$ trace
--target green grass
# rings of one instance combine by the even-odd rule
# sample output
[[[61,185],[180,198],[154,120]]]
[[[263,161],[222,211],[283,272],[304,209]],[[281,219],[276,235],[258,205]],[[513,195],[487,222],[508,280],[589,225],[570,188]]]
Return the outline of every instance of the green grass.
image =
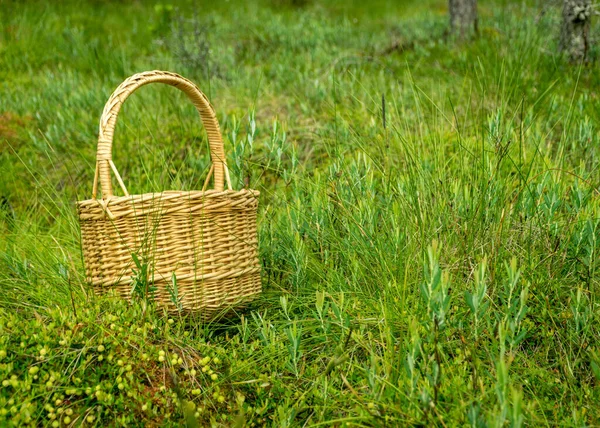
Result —
[[[464,43],[447,37],[445,0],[316,3],[268,0],[259,2],[214,2],[150,5],[134,2],[0,2],[0,425],[247,426],[524,426],[597,426],[600,422],[599,242],[600,78],[595,65],[576,66],[556,54],[559,11],[552,8],[542,15],[543,2],[480,2],[480,36]],[[84,281],[74,201],[91,197],[97,122],[111,91],[130,74],[148,69],[171,69],[193,80],[210,96],[222,127],[234,186],[260,189],[259,233],[264,295],[236,319],[205,322],[174,318],[108,297],[95,297]],[[146,87],[131,97],[120,115],[113,158],[131,193],[201,187],[209,165],[207,144],[195,111],[186,98],[170,88]]]

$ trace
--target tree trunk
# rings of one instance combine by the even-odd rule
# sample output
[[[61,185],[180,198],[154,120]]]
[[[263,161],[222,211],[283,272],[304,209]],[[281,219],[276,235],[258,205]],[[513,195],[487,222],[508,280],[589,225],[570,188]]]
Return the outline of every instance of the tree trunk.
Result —
[[[450,24],[452,33],[458,34],[462,37],[478,30],[477,4],[477,0],[449,0]]]
[[[561,32],[560,49],[569,55],[572,60],[577,61],[585,60],[587,56],[589,45],[589,36],[591,16],[592,13],[591,0],[564,0],[563,11],[563,20]]]

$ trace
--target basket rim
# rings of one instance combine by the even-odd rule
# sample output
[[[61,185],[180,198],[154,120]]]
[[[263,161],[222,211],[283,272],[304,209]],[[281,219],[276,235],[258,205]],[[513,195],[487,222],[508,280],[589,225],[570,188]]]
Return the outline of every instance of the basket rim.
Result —
[[[76,201],[77,206],[95,204],[103,205],[107,203],[114,204],[136,200],[137,201],[147,201],[157,199],[168,199],[175,198],[187,195],[193,196],[197,198],[205,195],[213,197],[224,196],[234,196],[237,194],[259,197],[260,191],[253,189],[230,190],[230,189],[220,191],[213,189],[208,190],[192,190],[188,191],[180,190],[167,190],[160,192],[151,192],[140,194],[135,194],[119,196],[111,196],[107,199],[91,198],[89,199]]]

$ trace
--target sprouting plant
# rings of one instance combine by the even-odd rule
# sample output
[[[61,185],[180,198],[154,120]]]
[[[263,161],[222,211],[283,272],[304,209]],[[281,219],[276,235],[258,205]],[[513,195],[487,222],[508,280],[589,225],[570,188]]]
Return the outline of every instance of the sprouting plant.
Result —
[[[336,367],[345,362],[349,359],[348,348],[352,335],[353,330],[354,329],[350,328],[347,333],[345,337],[340,337],[340,341],[336,347],[333,355],[330,359],[325,369],[325,374],[329,375]]]
[[[327,340],[327,335],[330,330],[330,326],[329,321],[327,321],[325,316],[327,312],[329,307],[329,303],[325,301],[325,291],[316,291],[315,295],[316,295],[315,305],[316,313],[316,317],[320,323],[320,327]]]
[[[66,264],[60,263],[58,265],[58,271],[59,275],[67,285],[68,287],[71,304],[73,310],[73,314],[77,317],[77,312],[73,292],[71,280],[71,275],[69,270]]]
[[[148,306],[154,304],[153,294],[156,290],[156,287],[150,277],[149,268],[149,263],[141,260],[136,253],[132,253],[131,255],[136,267],[132,269],[133,274],[132,279],[131,297],[135,300],[141,302],[143,310],[142,317],[145,318]]]
[[[513,359],[512,354],[507,360],[506,349],[507,342],[511,348],[511,355],[514,343],[514,319],[506,318],[498,322],[498,356],[495,362],[496,376],[496,384],[495,389],[498,402],[492,422],[495,426],[500,427],[505,425],[505,420],[509,422],[510,426],[519,427],[523,426],[525,418],[523,411],[523,394],[520,389],[511,386],[510,379],[510,364]],[[511,262],[511,268],[514,272],[508,276],[514,280],[516,271],[516,262]]]
[[[331,308],[333,313],[337,319],[338,324],[341,328],[342,332],[350,328],[351,321],[350,316],[344,309],[345,297],[345,292],[339,292],[338,294],[339,298],[339,302],[337,302],[333,299],[331,299]]]
[[[283,173],[283,179],[286,184],[291,184],[294,179],[297,178],[297,169],[299,164],[299,160],[297,151],[296,146],[292,145],[289,152],[290,160],[290,169],[284,168]]]
[[[240,338],[242,343],[245,344],[248,342],[250,336],[250,332],[248,324],[248,319],[242,314],[240,318],[240,322],[237,327],[239,332]]]
[[[298,409],[286,400],[285,402],[277,406],[277,410],[274,416],[277,426],[282,428],[286,428],[294,426],[294,420],[298,412]]]
[[[579,371],[588,372],[583,363],[586,359],[582,356],[587,352],[590,358],[592,369],[594,372],[594,349],[589,347],[591,340],[593,327],[595,320],[595,314],[587,292],[580,287],[575,293],[570,292],[570,310],[571,314],[567,324],[573,335],[573,339],[569,344],[569,355],[573,357],[567,360],[565,366],[566,370],[572,378],[576,378]]]
[[[448,279],[442,275],[442,271],[439,264],[439,244],[435,240],[427,251],[427,260],[424,271],[424,280],[421,285],[421,294],[427,306],[427,314],[435,330],[444,326],[446,321],[446,315],[449,309],[449,304],[450,300],[448,292]]]
[[[600,239],[600,221],[596,220],[588,219],[585,223],[584,229],[582,235],[584,236],[583,253],[582,261],[586,269],[586,283],[589,289],[592,280],[595,276],[598,260],[597,253],[599,244],[598,243]]]
[[[273,121],[270,138],[268,145],[269,153],[269,162],[266,168],[269,168],[272,161],[276,162],[275,163],[275,169],[278,174],[281,168],[284,153],[287,149],[286,144],[286,132],[282,129],[278,121],[275,119]]]
[[[252,186],[252,170],[251,166],[253,162],[254,144],[256,138],[257,130],[254,110],[250,110],[248,114],[248,122],[245,134],[240,134],[240,121],[233,115],[228,135],[232,145],[232,157],[233,161],[231,165],[231,172],[233,176],[239,182],[241,186],[248,187]]]
[[[571,323],[572,322],[575,335],[582,343],[586,341],[588,336],[592,321],[593,313],[588,297],[584,293],[581,288],[578,288],[576,293],[571,292],[570,297],[571,304],[570,308],[572,315]]]
[[[524,340],[528,332],[524,326],[523,321],[527,313],[528,308],[526,304],[528,299],[529,285],[519,287],[519,282],[521,273],[517,266],[517,259],[512,257],[510,264],[505,263],[505,267],[507,274],[507,278],[501,291],[500,296],[503,304],[504,314],[500,322],[506,330],[505,337],[509,346],[509,350],[512,354],[517,346]]]
[[[280,297],[280,302],[283,312],[285,316],[288,321],[291,321],[288,310],[288,300],[287,296],[283,295],[281,296]]]
[[[495,390],[498,403],[498,408],[495,416],[496,426],[503,426],[507,416],[509,404],[508,402],[509,376],[508,367],[505,354],[506,354],[506,349],[507,335],[504,322],[500,322],[498,326],[499,353],[495,362],[496,381]]]
[[[421,340],[418,329],[418,323],[413,320],[409,324],[410,339],[409,337],[405,341],[406,356],[404,362],[404,367],[408,377],[409,391],[410,396],[412,396],[416,390],[419,378],[418,362],[421,352]]]
[[[234,115],[231,118],[228,135],[232,148],[232,156],[233,162],[230,162],[230,172],[233,178],[237,179],[238,183],[243,183],[244,169],[244,159],[246,147],[246,141],[242,136],[240,139],[240,123]]]
[[[255,111],[251,109],[248,114],[247,137],[247,141],[249,148],[250,156],[252,156],[254,149],[254,143],[256,135],[256,128]]]
[[[298,365],[301,358],[303,354],[300,348],[302,333],[302,327],[298,325],[296,321],[293,321],[290,327],[286,328],[285,331],[289,342],[287,347],[289,354],[289,358],[287,366],[294,374],[297,378],[299,376]]]
[[[524,424],[525,416],[523,410],[523,395],[522,391],[518,388],[513,387],[511,390],[511,410],[509,418],[511,427],[517,428],[521,428]]]
[[[276,342],[276,333],[273,324],[269,322],[266,318],[266,313],[262,315],[256,312],[252,312],[252,316],[256,325],[258,329],[258,334],[261,340],[265,346],[273,346]]]
[[[177,310],[181,312],[183,308],[182,306],[182,302],[184,295],[179,296],[176,274],[173,271],[171,278],[171,284],[166,284],[167,291],[168,291],[171,303],[177,308]]]
[[[145,262],[142,262],[136,253],[131,253],[131,256],[136,267],[132,269],[133,274],[132,279],[132,286],[131,293],[132,297],[136,297],[142,300],[147,299],[149,293],[153,292],[154,290],[149,280],[149,264]]]
[[[432,361],[427,377],[433,390],[433,405],[437,404],[442,374],[442,353],[440,341],[440,332],[446,325],[446,317],[449,309],[450,301],[450,297],[448,293],[449,285],[449,280],[447,275],[442,272],[439,263],[439,244],[435,241],[428,247],[427,254],[427,258],[424,270],[424,280],[421,285],[421,294],[427,308],[427,322],[423,324],[428,334],[427,340],[429,345],[428,350],[430,353]],[[423,405],[426,410],[430,404],[426,402],[431,396],[423,389],[422,394]]]
[[[300,233],[296,232],[291,240],[292,247],[290,249],[289,260],[292,270],[291,279],[292,285],[296,291],[301,289],[307,277],[307,250],[305,241],[302,238]]]
[[[571,253],[573,258],[576,262],[580,272],[580,277],[586,284],[589,292],[593,280],[595,279],[595,275],[598,265],[597,251],[600,240],[600,221],[589,218],[587,218],[576,228],[571,238]]]
[[[473,322],[472,334],[477,342],[481,333],[482,327],[481,325],[489,305],[487,293],[486,276],[486,270],[487,262],[485,258],[479,265],[475,273],[475,288],[473,292],[465,291],[465,300],[472,316]]]
[[[465,291],[465,300],[472,317],[472,325],[470,331],[473,340],[468,342],[469,351],[472,370],[472,389],[476,390],[478,382],[478,369],[477,350],[479,343],[480,336],[485,326],[484,323],[489,304],[487,292],[486,277],[486,268],[487,262],[485,257],[475,272],[475,288],[473,292]]]

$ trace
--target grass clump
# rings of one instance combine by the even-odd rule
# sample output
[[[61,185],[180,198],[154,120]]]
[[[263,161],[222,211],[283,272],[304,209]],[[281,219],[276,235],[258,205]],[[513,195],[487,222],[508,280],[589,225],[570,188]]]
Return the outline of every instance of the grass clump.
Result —
[[[600,235],[598,176],[599,145],[598,76],[590,66],[574,67],[554,53],[560,12],[531,1],[510,6],[498,1],[481,6],[480,37],[461,45],[444,37],[447,20],[444,1],[419,2],[332,3],[259,1],[241,4],[120,4],[24,3],[0,9],[0,257],[0,425],[24,426],[133,425],[188,426],[407,425],[537,425],[589,426],[598,422],[600,369],[598,251]],[[197,82],[217,108],[234,186],[260,189],[259,241],[265,295],[234,319],[208,322],[166,316],[141,300],[129,306],[113,296],[93,296],[83,277],[74,201],[90,198],[97,121],[109,93],[128,75],[147,69],[172,69]],[[136,93],[121,112],[113,157],[129,189],[135,193],[173,189],[200,189],[209,166],[205,140],[195,111],[177,91],[149,86]]]

